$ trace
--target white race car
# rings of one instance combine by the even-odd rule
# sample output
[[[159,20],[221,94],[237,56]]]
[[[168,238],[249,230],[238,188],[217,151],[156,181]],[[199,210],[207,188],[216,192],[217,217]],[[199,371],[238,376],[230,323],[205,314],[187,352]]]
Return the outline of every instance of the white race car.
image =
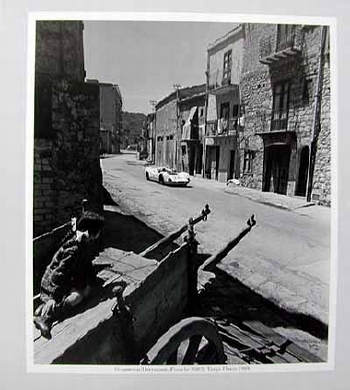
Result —
[[[178,172],[174,169],[166,167],[162,167],[146,166],[145,171],[146,179],[156,181],[163,185],[182,186],[186,186],[190,181],[190,177],[188,173],[184,172]]]

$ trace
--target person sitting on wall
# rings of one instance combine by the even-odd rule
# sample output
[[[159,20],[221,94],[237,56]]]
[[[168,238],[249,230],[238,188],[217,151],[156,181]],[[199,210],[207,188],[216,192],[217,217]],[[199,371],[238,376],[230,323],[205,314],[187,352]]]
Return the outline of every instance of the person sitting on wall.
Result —
[[[63,317],[64,313],[71,308],[81,303],[84,299],[88,297],[91,291],[91,285],[96,277],[92,263],[92,250],[91,243],[99,237],[105,219],[95,212],[85,211],[77,221],[76,230],[73,236],[65,241],[54,255],[51,262],[47,267],[41,281],[40,298],[43,303],[35,312],[34,323],[44,337],[51,338],[51,329],[53,322]]]

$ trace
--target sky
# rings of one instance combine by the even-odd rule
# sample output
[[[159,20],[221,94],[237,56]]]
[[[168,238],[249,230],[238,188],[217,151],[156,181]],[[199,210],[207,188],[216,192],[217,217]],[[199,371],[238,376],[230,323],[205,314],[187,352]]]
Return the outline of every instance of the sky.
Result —
[[[237,23],[210,22],[160,21],[84,21],[84,45],[86,78],[91,79],[97,79],[101,82],[105,82],[119,85],[123,100],[123,111],[147,113],[152,112],[151,100],[159,101],[174,91],[173,84],[179,84],[183,87],[205,84],[206,54],[208,45],[235,27]]]

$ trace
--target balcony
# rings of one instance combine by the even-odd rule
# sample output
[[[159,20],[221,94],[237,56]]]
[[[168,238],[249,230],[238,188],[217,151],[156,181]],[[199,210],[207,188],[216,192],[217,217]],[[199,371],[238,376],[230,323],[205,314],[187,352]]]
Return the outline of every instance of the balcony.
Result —
[[[265,110],[255,113],[254,117],[255,127],[255,135],[271,135],[281,133],[295,133],[295,126],[293,129],[293,123],[290,123],[289,118],[290,114],[289,110],[274,110],[276,111],[268,110]]]
[[[292,26],[280,25],[277,33],[266,37],[261,38],[260,43],[259,60],[261,63],[270,65],[279,62],[279,61],[288,59],[295,58],[301,54],[301,35],[300,31],[296,26]]]
[[[237,118],[232,118],[228,120],[220,119],[216,120],[207,122],[207,131],[206,136],[210,137],[217,136],[235,136],[242,126],[239,123],[239,119]]]
[[[231,71],[225,73],[224,77],[223,73],[218,70],[216,70],[216,71],[209,74],[208,77],[208,87],[209,93],[215,95],[219,95],[227,93],[234,90],[234,91],[238,91],[239,86],[236,84],[231,84]]]

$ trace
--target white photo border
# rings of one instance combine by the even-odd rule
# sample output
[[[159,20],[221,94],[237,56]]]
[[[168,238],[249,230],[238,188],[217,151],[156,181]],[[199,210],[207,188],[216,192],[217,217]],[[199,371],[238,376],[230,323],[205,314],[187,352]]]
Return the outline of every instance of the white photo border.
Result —
[[[26,214],[26,233],[25,240],[26,262],[26,328],[27,372],[32,373],[72,373],[95,374],[171,374],[256,373],[326,371],[334,370],[335,358],[335,342],[338,245],[338,174],[338,161],[337,80],[337,19],[333,17],[308,17],[304,16],[215,13],[150,12],[28,12],[28,32],[27,51],[28,55],[27,70],[26,144],[26,202],[25,206]],[[324,363],[309,363],[241,366],[237,365],[213,366],[161,366],[93,365],[46,365],[34,364],[32,312],[33,314],[33,268],[32,264],[33,256],[32,240],[33,234],[33,187],[34,109],[35,51],[35,23],[40,20],[72,20],[95,21],[145,21],[154,22],[158,21],[177,22],[248,23],[256,23],[326,25],[330,26],[331,90],[331,166],[332,174],[331,190],[331,249],[330,270],[328,360]]]

